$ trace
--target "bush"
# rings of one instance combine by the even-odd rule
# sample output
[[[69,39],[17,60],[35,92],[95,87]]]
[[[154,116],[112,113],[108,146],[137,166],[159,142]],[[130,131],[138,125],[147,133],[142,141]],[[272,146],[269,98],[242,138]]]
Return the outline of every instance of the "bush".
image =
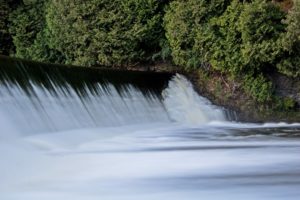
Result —
[[[227,7],[229,0],[218,0],[214,1],[204,0],[188,0],[184,1],[176,0],[171,2],[169,7],[166,12],[164,19],[164,24],[167,38],[171,47],[172,57],[175,64],[183,66],[189,68],[196,68],[206,61],[206,57],[207,49],[202,47],[199,43],[199,41],[197,45],[195,39],[197,35],[205,32],[207,28],[207,23],[209,19],[215,16],[221,15],[226,7]]]
[[[186,67],[187,69],[200,67],[208,63],[216,70],[229,74],[233,77],[244,80],[244,89],[248,92],[257,100],[261,102],[269,100],[272,94],[272,84],[264,76],[265,73],[278,69],[283,73],[290,76],[299,76],[300,51],[299,34],[300,21],[299,4],[295,3],[293,10],[288,15],[275,3],[268,0],[264,0],[242,1],[238,0],[226,1],[205,1],[195,0],[179,1],[174,0],[170,5],[165,16],[165,23],[166,35],[170,45],[173,61],[178,65]]]
[[[259,102],[265,102],[271,100],[272,96],[273,89],[272,87],[272,83],[265,78],[262,74],[260,74],[257,76],[246,75],[244,78],[244,81],[243,86],[246,92],[250,94],[253,97]]]
[[[15,52],[14,56],[21,58],[34,60],[46,62],[59,62],[60,55],[55,51],[49,48],[47,37],[45,30],[46,25],[45,22],[45,18],[44,14],[47,3],[45,0],[40,1],[25,1],[28,3],[18,5],[18,6],[10,15],[10,28],[9,30],[12,37],[15,48]]]
[[[205,37],[208,38],[209,43],[206,48],[206,51],[209,52],[208,59],[214,68],[223,72],[229,73],[233,75],[238,75],[245,71],[244,61],[241,50],[243,41],[242,40],[242,36],[238,24],[239,18],[244,8],[243,4],[242,4],[237,0],[233,0],[230,5],[221,16],[212,18],[209,22],[210,30],[208,34],[203,34],[199,33],[197,39],[201,41]],[[211,35],[208,37],[206,35]]]
[[[8,20],[10,8],[8,2],[9,1],[0,0],[0,54],[8,55],[10,52],[12,47],[11,46],[11,40],[10,35],[8,29]]]
[[[285,31],[285,26],[281,21],[285,16],[278,6],[266,1],[256,0],[249,3],[242,3],[237,0],[233,0],[222,16],[211,19],[209,24],[212,28],[210,40],[212,42],[210,49],[207,48],[210,53],[209,60],[213,67],[224,72],[228,72],[236,77],[245,74],[250,74],[250,75],[264,72],[266,67],[274,66],[274,63],[280,54],[281,53],[279,43],[281,34]]]
[[[285,18],[285,14],[277,5],[265,0],[256,0],[246,3],[237,0],[227,1],[222,0],[214,1],[210,1],[188,0],[189,1],[172,1],[165,17],[165,23],[166,35],[171,47],[172,55],[175,64],[191,68],[195,68],[199,67],[204,63],[210,63],[215,69],[235,75],[248,74],[254,74],[264,72],[266,67],[273,66],[273,68],[281,54],[280,41],[281,36],[285,31],[286,26],[281,20]]]
[[[250,68],[250,71],[256,71],[261,72],[265,71],[266,67],[274,66],[278,57],[281,53],[280,42],[280,38],[281,34],[285,32],[285,25],[281,22],[285,18],[285,14],[280,8],[280,7],[273,3],[268,1],[255,0],[251,3],[246,3],[243,11],[240,17],[239,22],[239,27],[241,34],[242,38],[242,42],[241,53],[243,57],[245,67]]]
[[[12,35],[14,44],[16,48],[15,56],[17,57],[24,58],[33,59],[30,54],[29,50],[32,46],[37,36],[43,29],[43,21],[39,19],[43,18],[43,3],[31,4],[25,5],[21,5],[15,10],[10,14],[10,19],[11,23],[10,30],[10,34]]]
[[[162,36],[163,31],[161,25],[162,16],[161,15],[161,2],[153,0],[129,0],[125,1],[121,0],[104,0],[100,1],[96,0],[88,1],[81,0],[77,1],[69,0],[52,0],[49,5],[46,16],[50,39],[49,44],[64,55],[67,63],[82,65],[93,65],[97,64],[106,65],[120,65],[150,59],[153,53],[159,46],[159,41]]]
[[[281,44],[283,49],[283,52],[280,60],[277,64],[277,67],[281,73],[294,77],[299,77],[300,75],[300,2],[298,1],[294,1],[294,5],[292,9],[288,14],[287,19],[283,22],[288,25],[287,26],[286,31],[282,36],[281,40]]]

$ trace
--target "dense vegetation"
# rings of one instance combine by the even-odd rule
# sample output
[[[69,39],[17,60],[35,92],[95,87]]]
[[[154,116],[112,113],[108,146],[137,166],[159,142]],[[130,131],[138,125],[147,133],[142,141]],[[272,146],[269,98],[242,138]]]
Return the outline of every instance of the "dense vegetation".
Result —
[[[286,75],[296,77],[300,75],[299,27],[299,6],[298,2],[288,14],[278,5],[270,1],[256,0],[244,2],[237,0],[225,1],[227,0],[207,1],[190,0],[188,1],[173,1],[170,6],[166,14],[165,20],[166,28],[166,34],[171,46],[173,59],[176,64],[188,67],[192,67],[207,66],[207,62],[214,69],[230,75],[234,78],[243,78],[244,89],[259,101],[266,101],[270,100],[272,92],[272,84],[263,76],[267,72],[277,70]],[[200,1],[203,5],[199,4]]]
[[[175,64],[186,69],[200,69],[217,71],[243,83],[243,89],[259,102],[266,102],[271,100],[273,87],[266,75],[275,71],[290,77],[300,77],[300,4],[299,0],[194,0],[77,0],[21,0],[17,1],[7,0],[0,0],[0,54],[8,54],[12,56],[40,61],[89,66],[97,65],[114,66],[121,66],[132,65],[142,62],[148,62],[158,59],[168,59]]]
[[[82,0],[75,1],[71,0],[55,0],[51,1],[45,0],[27,0],[19,3],[19,6],[10,14],[9,31],[12,37],[15,48],[14,56],[22,58],[31,59],[41,61],[88,66],[99,64],[109,66],[130,64],[151,59],[154,54],[159,52],[160,48],[159,44],[164,35],[162,24],[165,1],[147,0],[116,0],[112,1],[108,0],[92,0],[88,1]]]
[[[12,41],[12,39],[8,29],[9,23],[9,15],[11,11],[15,8],[15,4],[13,0],[0,0],[0,54],[9,55],[12,51],[13,46]]]

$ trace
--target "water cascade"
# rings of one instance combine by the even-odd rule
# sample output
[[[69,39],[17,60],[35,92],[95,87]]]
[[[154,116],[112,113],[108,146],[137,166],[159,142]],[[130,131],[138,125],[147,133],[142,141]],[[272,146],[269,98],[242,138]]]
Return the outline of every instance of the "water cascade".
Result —
[[[299,155],[300,149],[300,125],[280,123],[256,124],[232,122],[225,117],[224,109],[213,105],[206,99],[195,92],[191,83],[183,75],[166,73],[114,71],[108,70],[43,64],[0,57],[0,200],[7,200],[134,200],[192,200],[205,199],[216,200],[221,199],[242,200],[298,200],[300,195]]]
[[[224,115],[222,110],[210,104],[210,102],[196,93],[191,84],[184,76],[178,74],[173,77],[165,74],[165,80],[161,84],[161,89],[157,91],[143,88],[133,82],[128,81],[118,85],[114,82],[110,82],[108,74],[102,75],[101,79],[92,83],[88,83],[88,79],[93,79],[94,74],[90,77],[81,77],[83,84],[79,86],[74,84],[74,82],[62,79],[62,69],[57,66],[49,66],[54,69],[44,74],[44,68],[38,68],[34,65],[32,70],[27,63],[15,61],[16,63],[8,67],[2,67],[0,94],[0,112],[14,123],[15,127],[25,133],[34,133],[49,132],[82,128],[95,127],[107,127],[146,123],[165,122],[191,123],[196,124],[207,123],[211,121],[225,121]],[[74,76],[74,74],[67,74],[63,76]],[[14,77],[19,77],[19,80],[14,80]],[[158,81],[154,79],[144,81]],[[145,74],[139,74],[143,77]],[[166,82],[170,79],[169,83]]]

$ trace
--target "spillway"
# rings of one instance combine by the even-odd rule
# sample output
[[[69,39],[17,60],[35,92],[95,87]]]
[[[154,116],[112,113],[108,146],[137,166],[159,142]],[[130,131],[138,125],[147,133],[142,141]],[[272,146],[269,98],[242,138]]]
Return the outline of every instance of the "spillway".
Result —
[[[1,103],[0,111],[2,118],[6,117],[15,123],[14,127],[28,134],[94,127],[106,127],[136,124],[162,122],[182,122],[195,124],[213,121],[225,121],[224,114],[222,110],[214,106],[206,99],[198,95],[194,90],[190,82],[183,76],[178,74],[173,77],[169,74],[155,74],[140,72],[116,72],[112,75],[110,71],[100,71],[95,74],[95,70],[80,69],[88,71],[85,77],[79,76],[77,69],[70,69],[67,71],[61,67],[57,66],[37,66],[37,64],[9,60],[8,64],[3,64],[1,71],[0,103]]]

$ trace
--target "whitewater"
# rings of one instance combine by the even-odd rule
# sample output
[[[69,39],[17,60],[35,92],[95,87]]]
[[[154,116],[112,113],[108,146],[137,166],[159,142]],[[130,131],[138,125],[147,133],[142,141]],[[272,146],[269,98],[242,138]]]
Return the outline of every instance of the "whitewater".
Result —
[[[7,200],[133,200],[155,200],[172,199],[176,200],[221,199],[265,200],[278,199],[297,200],[300,195],[300,124],[273,123],[257,124],[234,121],[225,109],[214,105],[207,99],[195,92],[192,85],[184,76],[179,74],[169,75],[161,80],[152,80],[157,83],[154,87],[128,81],[118,83],[108,78],[89,82],[89,77],[79,83],[67,79],[65,74],[60,75],[60,68],[55,67],[44,75],[39,69],[33,73],[30,68],[30,63],[18,62],[14,63],[0,62],[0,200]],[[13,74],[6,65],[15,69]]]

